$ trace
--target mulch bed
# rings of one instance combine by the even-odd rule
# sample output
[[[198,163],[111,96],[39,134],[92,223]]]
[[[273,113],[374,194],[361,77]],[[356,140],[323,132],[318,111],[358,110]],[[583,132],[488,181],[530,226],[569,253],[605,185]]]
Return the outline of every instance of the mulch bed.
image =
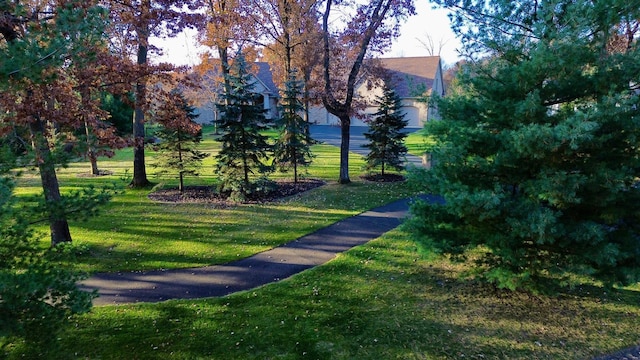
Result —
[[[401,175],[397,174],[367,174],[369,175],[364,175],[360,177],[362,179],[367,181],[378,182],[400,182],[405,181],[405,177]]]
[[[184,189],[182,195],[177,188],[169,188],[156,190],[147,196],[152,200],[161,202],[178,203],[205,203],[223,205],[235,204],[224,194],[218,193],[214,187],[208,186],[189,186]],[[291,181],[276,181],[277,185],[276,190],[267,193],[253,194],[243,203],[264,203],[273,202],[325,185],[324,181],[312,179],[299,180],[298,183]]]

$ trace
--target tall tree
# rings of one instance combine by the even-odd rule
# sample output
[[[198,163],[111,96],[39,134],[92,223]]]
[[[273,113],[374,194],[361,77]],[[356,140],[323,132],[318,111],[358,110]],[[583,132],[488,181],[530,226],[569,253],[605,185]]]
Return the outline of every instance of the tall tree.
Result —
[[[339,183],[344,184],[350,183],[348,168],[351,118],[353,111],[354,93],[360,71],[367,54],[378,52],[389,46],[392,39],[398,35],[399,21],[415,13],[412,0],[375,0],[358,4],[352,9],[347,9],[350,18],[341,29],[331,29],[330,24],[335,23],[336,13],[341,10],[336,8],[342,2],[330,0],[326,0],[322,21],[323,49],[324,91],[322,95],[322,100],[328,112],[339,118],[341,130],[340,163],[340,172]],[[345,65],[345,72],[336,72],[334,67],[337,62],[347,59],[352,59]]]
[[[0,134],[17,125],[28,129],[35,159],[41,178],[51,235],[52,245],[72,241],[67,220],[69,214],[64,208],[68,202],[61,197],[55,166],[64,160],[60,155],[65,155],[55,146],[64,140],[63,136],[84,125],[83,118],[79,115],[81,103],[73,85],[77,83],[69,69],[91,66],[95,56],[86,45],[101,42],[105,23],[105,11],[93,2],[68,0],[46,5],[33,3],[26,6],[8,2],[0,2],[0,9],[3,15],[0,24],[0,32],[3,36],[4,43],[0,44],[0,58],[13,60],[0,62],[0,106],[9,111],[0,121]]]
[[[319,40],[319,30],[317,26],[319,19],[319,14],[317,8],[319,1],[315,0],[294,1],[290,0],[247,0],[252,10],[250,16],[262,39],[255,39],[260,45],[264,46],[266,51],[274,54],[279,61],[272,64],[272,68],[281,68],[280,75],[274,80],[279,84],[284,84],[289,78],[294,69],[298,71],[297,67],[303,67],[305,63],[315,59],[301,57],[303,47],[311,45],[310,40],[314,39]],[[317,45],[313,44],[315,49],[317,54]]]
[[[116,94],[126,94],[129,90],[125,79],[127,74],[131,74],[131,69],[127,64],[127,60],[123,64],[118,57],[112,55],[102,42],[99,47],[92,47],[90,43],[84,45],[86,49],[96,54],[96,61],[89,67],[73,67],[69,69],[77,82],[76,88],[80,96],[81,106],[79,114],[84,122],[84,137],[86,148],[86,156],[90,163],[92,175],[97,176],[102,174],[97,165],[98,156],[106,156],[110,157],[114,155],[114,150],[125,147],[129,144],[123,137],[119,135],[116,126],[110,122],[111,114],[104,109],[103,102],[107,98],[103,95],[106,90]],[[130,123],[131,118],[127,119]]]
[[[309,135],[309,123],[303,119],[300,114],[303,110],[303,106],[300,99],[301,90],[301,82],[296,79],[295,75],[291,75],[284,91],[281,102],[281,117],[276,121],[276,125],[279,129],[279,135],[274,148],[274,163],[278,165],[283,171],[293,168],[294,174],[294,182],[298,183],[298,172],[300,166],[307,166],[311,163],[312,157],[310,147],[313,141]]]
[[[266,136],[260,133],[266,128],[265,123],[264,109],[256,101],[257,94],[253,92],[252,76],[248,74],[244,58],[241,53],[234,61],[227,81],[232,91],[222,97],[223,102],[217,106],[222,114],[218,127],[222,133],[218,141],[222,142],[222,148],[216,157],[216,172],[221,178],[220,191],[230,192],[232,197],[242,199],[254,191],[253,183],[251,177],[254,173],[265,174],[271,171],[271,166],[266,163],[271,149]]]
[[[213,48],[216,53],[220,66],[220,72],[225,93],[228,94],[232,91],[228,82],[230,67],[230,60],[233,50],[239,50],[246,41],[251,38],[252,29],[248,29],[242,0],[206,0],[207,10],[207,21],[205,27],[201,31],[200,38],[203,45]],[[208,61],[209,55],[204,53],[205,59]]]
[[[312,75],[321,62],[321,53],[317,50],[322,38],[319,23],[320,14],[318,10],[321,1],[313,0],[296,1],[286,0],[248,0],[253,10],[250,14],[258,31],[262,35],[260,39],[255,40],[264,47],[263,59],[269,63],[273,74],[274,83],[285,92],[285,84],[294,70],[304,85],[301,95],[304,101],[304,120],[309,121],[309,109],[312,99],[311,94],[313,90],[320,91],[320,82],[312,80]]]
[[[378,111],[373,114],[373,118],[368,125],[368,131],[363,134],[368,141],[364,146],[370,150],[369,154],[366,157],[367,169],[381,168],[381,174],[385,176],[385,168],[391,167],[399,171],[404,170],[403,159],[407,152],[407,148],[403,141],[408,135],[402,131],[408,123],[402,110],[402,106],[401,99],[394,90],[385,84],[383,88],[383,95],[378,97],[376,103],[378,107]]]
[[[114,27],[114,32],[117,32],[121,40],[120,44],[123,48],[136,47],[136,61],[139,72],[133,81],[135,98],[133,125],[134,154],[132,187],[143,187],[149,184],[146,173],[144,146],[145,142],[145,113],[148,106],[147,82],[149,81],[149,75],[158,72],[173,70],[167,65],[155,69],[148,63],[149,50],[157,50],[150,46],[149,40],[153,36],[175,36],[187,27],[195,27],[202,19],[202,15],[195,12],[202,5],[200,0],[109,0]]]
[[[184,177],[188,175],[196,176],[202,164],[202,160],[209,155],[200,151],[196,147],[202,139],[202,127],[194,121],[198,116],[195,112],[195,108],[189,105],[185,98],[180,92],[175,91],[170,93],[168,98],[160,107],[155,117],[156,122],[160,124],[161,128],[155,135],[161,140],[155,147],[159,154],[155,166],[162,170],[157,174],[173,172],[178,174],[180,194],[184,193]]]
[[[572,275],[591,276],[609,285],[634,283],[640,280],[640,189],[638,185],[640,124],[638,83],[640,70],[638,39],[638,21],[640,14],[639,2],[618,1],[445,1],[455,12],[456,28],[474,41],[468,46],[489,58],[465,65],[459,73],[458,86],[440,104],[441,121],[431,123],[428,128],[437,141],[435,148],[436,163],[431,171],[416,177],[424,176],[426,189],[444,196],[445,204],[421,204],[413,207],[412,228],[420,240],[440,253],[463,256],[473,248],[478,276],[502,288],[540,290],[571,279]]]

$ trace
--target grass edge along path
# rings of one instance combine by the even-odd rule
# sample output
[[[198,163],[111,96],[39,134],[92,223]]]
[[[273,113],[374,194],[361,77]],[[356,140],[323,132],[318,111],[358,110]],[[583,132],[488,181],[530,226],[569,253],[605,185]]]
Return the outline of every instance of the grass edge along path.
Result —
[[[337,254],[376,238],[400,225],[407,213],[412,198],[394,201],[390,203],[345,219],[288,243],[240,260],[221,265],[187,269],[160,271],[117,273],[101,273],[81,282],[81,289],[88,291],[97,290],[101,296],[94,300],[94,305],[116,304],[138,302],[155,302],[170,299],[180,299],[224,296],[237,291],[246,290],[283,279],[312,267],[322,264],[332,259]]]
[[[91,313],[74,318],[75,326],[61,338],[58,352],[49,355],[51,359],[91,358],[110,359],[376,359],[589,359],[627,347],[638,342],[637,320],[640,316],[640,293],[628,290],[606,291],[599,287],[587,285],[563,292],[556,298],[515,293],[496,292],[492,287],[456,278],[467,269],[464,264],[456,264],[431,256],[419,256],[416,245],[400,227],[368,243],[340,254],[336,259],[276,283],[218,298],[191,300],[174,300],[153,304],[135,304],[96,307]]]

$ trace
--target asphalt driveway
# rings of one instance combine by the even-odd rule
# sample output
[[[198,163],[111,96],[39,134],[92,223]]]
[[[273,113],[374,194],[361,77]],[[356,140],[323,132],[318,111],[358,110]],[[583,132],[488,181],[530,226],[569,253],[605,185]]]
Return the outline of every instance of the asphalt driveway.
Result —
[[[340,147],[341,143],[341,130],[339,126],[327,125],[311,125],[310,129],[311,137],[316,140],[333,146]],[[364,134],[369,128],[364,126],[351,126],[349,151],[364,156],[368,154],[369,150],[362,146],[368,142],[364,135]],[[422,166],[422,159],[417,156],[406,154],[406,163],[417,166]],[[420,129],[406,129],[407,134],[408,133],[414,132]]]

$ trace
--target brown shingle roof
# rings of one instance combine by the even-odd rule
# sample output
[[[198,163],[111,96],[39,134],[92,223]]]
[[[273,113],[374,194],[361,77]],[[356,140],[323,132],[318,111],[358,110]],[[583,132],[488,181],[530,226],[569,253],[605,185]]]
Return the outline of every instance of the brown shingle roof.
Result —
[[[415,97],[420,95],[425,92],[430,92],[432,88],[438,70],[440,66],[440,56],[427,56],[425,57],[382,58],[379,59],[383,67],[389,72],[391,85],[400,97]]]

